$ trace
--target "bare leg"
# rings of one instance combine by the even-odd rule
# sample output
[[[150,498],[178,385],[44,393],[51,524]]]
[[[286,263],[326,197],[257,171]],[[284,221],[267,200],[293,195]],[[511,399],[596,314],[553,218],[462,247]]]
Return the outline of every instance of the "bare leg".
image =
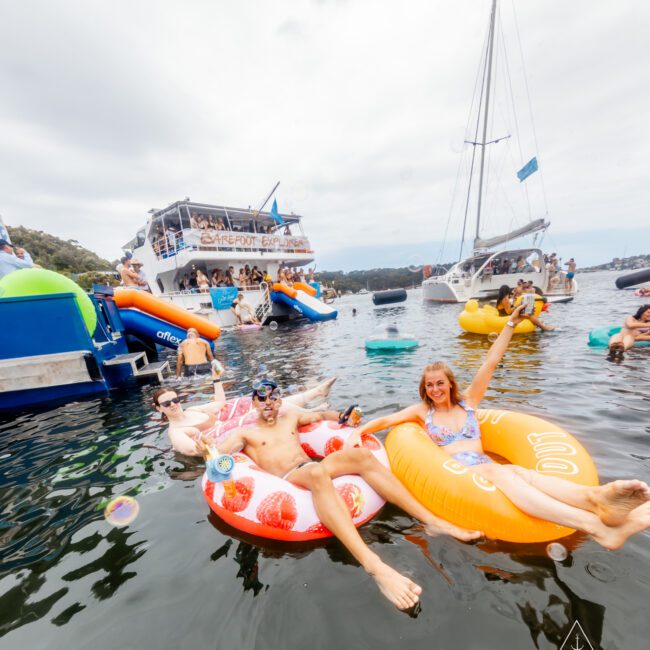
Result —
[[[326,397],[328,396],[332,386],[336,382],[336,377],[332,377],[316,386],[315,388],[311,389],[283,398],[283,401],[288,402],[297,406],[303,407],[309,402],[319,397]]]
[[[535,325],[540,328],[544,331],[552,331],[555,329],[553,326],[547,325],[542,321],[535,316],[534,315],[530,315],[526,317]]]
[[[396,477],[374,457],[370,451],[364,448],[353,448],[335,452],[327,456],[320,464],[327,472],[331,478],[347,474],[359,474],[382,498],[393,503],[423,523],[427,534],[432,535],[447,534],[463,541],[469,541],[483,537],[482,531],[472,531],[459,527],[436,516],[419,503]]]
[[[623,524],[631,510],[650,500],[650,489],[645,482],[638,480],[620,480],[596,487],[583,486],[557,477],[546,476],[535,471],[511,465],[509,468],[534,487],[548,495],[562,502],[594,513],[608,526],[615,526]]]
[[[347,507],[333,485],[331,479],[321,464],[313,464],[290,473],[290,481],[311,491],[314,507],[321,521],[344,545],[359,562],[364,569],[374,578],[383,594],[399,609],[408,609],[418,602],[421,590],[419,586],[384,563],[363,541],[353,523]]]
[[[483,464],[472,469],[492,482],[521,510],[532,516],[565,526],[586,532],[605,548],[613,550],[621,547],[630,536],[650,526],[650,501],[630,511],[623,524],[611,527],[604,524],[596,514],[561,502],[542,492],[531,485],[509,467],[496,464]]]

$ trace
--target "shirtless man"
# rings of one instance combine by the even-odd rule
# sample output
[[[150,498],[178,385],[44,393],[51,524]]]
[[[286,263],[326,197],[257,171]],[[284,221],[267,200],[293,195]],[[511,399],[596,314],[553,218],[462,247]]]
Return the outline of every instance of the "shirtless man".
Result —
[[[198,331],[194,328],[187,329],[187,338],[179,344],[176,368],[176,376],[180,377],[182,371],[185,377],[192,376],[199,374],[207,374],[211,372],[214,358],[210,344],[205,340],[200,337]]]
[[[568,262],[564,263],[567,265],[567,272],[565,278],[565,287],[566,291],[572,291],[573,287],[573,278],[574,278],[577,265],[573,257]]]
[[[169,421],[168,434],[174,450],[180,453],[191,456],[202,456],[205,447],[198,447],[197,443],[201,437],[209,439],[216,425],[230,418],[236,418],[236,422],[253,409],[251,397],[238,398],[227,401],[220,379],[215,378],[213,401],[206,404],[194,405],[184,410],[175,389],[161,388],[153,394],[153,407]],[[285,398],[283,408],[287,410],[294,409],[303,410],[307,403],[317,399],[327,397],[336,378],[332,377],[313,388]]]
[[[379,462],[366,447],[347,448],[331,453],[320,462],[313,461],[300,446],[297,433],[298,427],[323,420],[339,420],[340,413],[331,411],[321,412],[281,411],[283,401],[274,382],[266,380],[252,392],[253,405],[258,413],[257,423],[253,426],[237,429],[218,445],[218,453],[231,453],[242,450],[262,469],[311,491],[315,509],[321,521],[346,547],[372,577],[386,598],[400,609],[412,608],[418,601],[422,588],[384,563],[363,541],[353,523],[348,509],[334,487],[332,479],[345,474],[358,474],[383,498],[395,504],[423,523],[426,531],[429,535],[449,534],[466,542],[483,536],[481,532],[465,530],[436,517],[417,501],[391,472]]]
[[[131,261],[129,258],[125,258],[120,273],[121,279],[125,287],[138,288],[144,285],[139,275],[131,266]]]

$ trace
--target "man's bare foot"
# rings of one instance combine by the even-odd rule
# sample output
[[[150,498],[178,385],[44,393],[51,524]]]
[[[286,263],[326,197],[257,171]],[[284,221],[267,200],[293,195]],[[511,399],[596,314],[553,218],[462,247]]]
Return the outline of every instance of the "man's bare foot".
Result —
[[[378,559],[374,564],[366,569],[376,582],[384,596],[399,609],[404,610],[411,608],[417,604],[422,591],[421,587]]]
[[[591,499],[594,505],[594,511],[605,525],[611,527],[617,527],[623,525],[627,519],[631,511],[650,500],[650,489],[645,482],[638,480],[618,480],[594,489]]]
[[[317,394],[323,397],[327,397],[333,385],[336,381],[338,377],[332,377],[327,380],[323,382],[316,387]]]
[[[622,547],[629,537],[650,527],[650,502],[647,502],[630,511],[623,524],[619,526],[613,527],[603,526],[601,530],[592,535],[596,541],[609,550],[616,550]]]
[[[476,540],[484,537],[483,531],[470,530],[457,526],[440,518],[434,516],[432,521],[424,524],[424,530],[426,534],[433,537],[441,535],[448,535],[465,542]]]
[[[330,406],[329,402],[324,402],[320,404],[308,410],[310,410],[316,412],[325,411],[329,410]]]
[[[556,330],[555,329],[555,327],[550,325],[544,325],[543,330],[548,332]]]

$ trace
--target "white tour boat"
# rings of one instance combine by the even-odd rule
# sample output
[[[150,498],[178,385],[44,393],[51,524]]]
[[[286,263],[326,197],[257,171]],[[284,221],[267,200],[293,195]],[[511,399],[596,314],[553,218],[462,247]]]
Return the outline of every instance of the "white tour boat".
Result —
[[[243,292],[245,300],[253,307],[260,322],[302,317],[318,320],[336,318],[337,312],[321,300],[318,283],[290,286],[259,280],[242,285],[239,281],[239,269],[258,270],[266,277],[277,278],[280,267],[302,267],[314,261],[314,252],[303,230],[301,217],[293,214],[282,214],[193,202],[186,198],[159,210],[151,210],[147,222],[123,248],[141,263],[153,295],[195,313],[201,314],[221,327],[235,326],[235,316],[229,308],[238,291]],[[215,282],[221,272],[222,277],[230,270],[234,284]],[[199,286],[197,271],[207,276],[211,286]]]

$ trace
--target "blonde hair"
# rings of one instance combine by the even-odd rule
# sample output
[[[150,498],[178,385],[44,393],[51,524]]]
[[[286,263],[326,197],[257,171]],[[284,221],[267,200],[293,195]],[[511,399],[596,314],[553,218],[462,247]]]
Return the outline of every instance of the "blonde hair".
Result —
[[[438,361],[432,364],[427,365],[423,370],[419,385],[419,394],[423,402],[429,406],[433,406],[433,402],[427,394],[425,385],[426,381],[426,373],[436,371],[442,371],[445,375],[450,383],[450,402],[454,405],[458,404],[462,397],[458,384],[451,368],[443,362]]]

